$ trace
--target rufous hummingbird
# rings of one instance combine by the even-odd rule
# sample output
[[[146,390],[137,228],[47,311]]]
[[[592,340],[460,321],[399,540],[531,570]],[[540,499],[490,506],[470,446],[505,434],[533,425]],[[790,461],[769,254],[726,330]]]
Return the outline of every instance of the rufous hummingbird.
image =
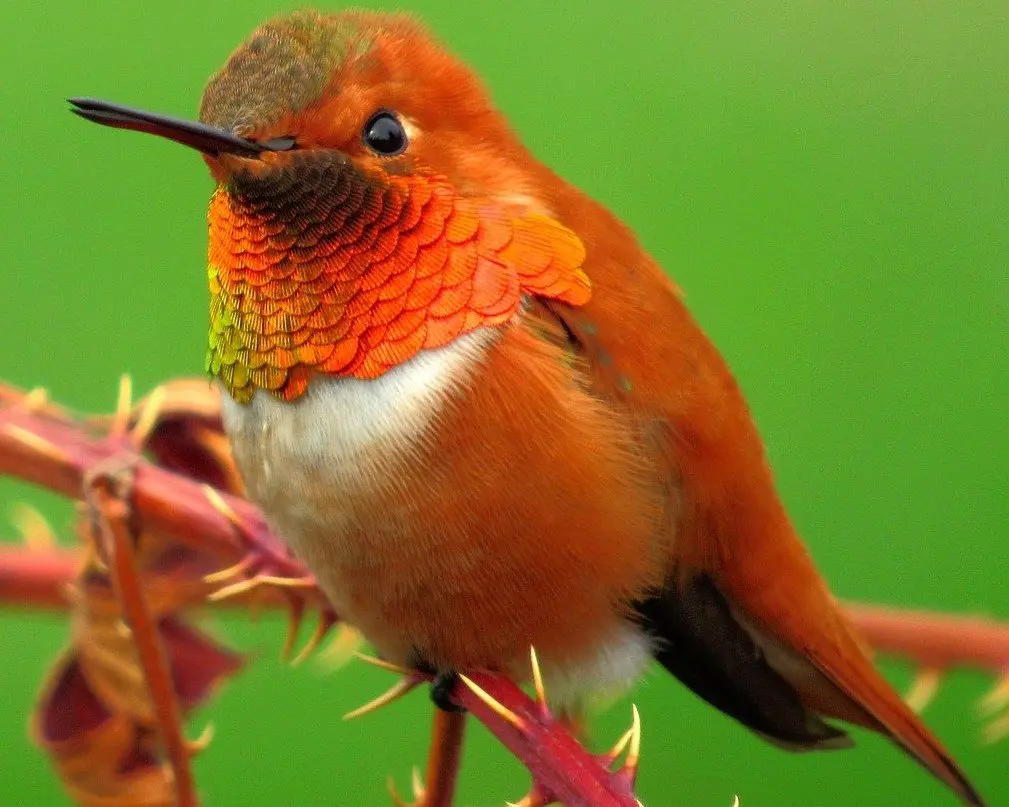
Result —
[[[224,422],[249,495],[311,569],[337,611],[393,663],[447,673],[494,669],[524,681],[530,645],[537,649],[550,690],[567,703],[628,687],[654,658],[695,692],[763,737],[789,749],[835,749],[851,742],[827,717],[865,726],[890,738],[972,806],[982,800],[948,753],[874,668],[867,651],[814,566],[777,495],[765,452],[741,392],[720,355],[689,313],[677,289],[619,219],[545,167],[523,146],[474,74],[408,17],[351,11],[328,16],[305,12],[267,22],[236,50],[207,86],[196,123],[89,99],[73,99],[74,112],[97,123],[161,135],[201,151],[217,184],[209,209],[210,328],[207,370],[223,387]]]

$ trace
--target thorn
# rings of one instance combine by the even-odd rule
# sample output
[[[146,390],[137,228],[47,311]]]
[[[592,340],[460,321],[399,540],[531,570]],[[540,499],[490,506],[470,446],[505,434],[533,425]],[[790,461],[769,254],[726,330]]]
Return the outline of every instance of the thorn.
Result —
[[[1004,739],[1009,736],[1009,713],[1007,713],[985,726],[982,732],[983,741],[987,744],[994,744]]]
[[[166,397],[166,391],[164,385],[159,385],[147,397],[142,409],[133,428],[129,434],[130,442],[138,449],[144,445],[157,423]]]
[[[991,715],[1002,710],[1009,705],[1009,674],[1006,674],[986,695],[981,698],[978,704],[978,709],[982,715]]]
[[[198,737],[194,740],[187,742],[187,749],[191,756],[195,756],[206,750],[209,746],[215,735],[215,726],[212,722],[208,722]]]
[[[382,659],[359,652],[353,653],[359,660],[385,670],[405,676],[413,675],[415,672],[406,668],[386,661]]]
[[[258,624],[263,608],[263,603],[262,590],[257,588],[249,592],[247,604],[247,612],[251,623]]]
[[[534,783],[529,793],[518,802],[506,802],[506,807],[545,807],[553,802],[547,798],[542,792],[539,786]]]
[[[524,732],[526,728],[525,722],[519,716],[495,699],[471,679],[464,675],[459,674],[459,678],[481,701],[499,716],[518,730]]]
[[[255,562],[255,558],[251,556],[247,556],[237,563],[213,573],[203,576],[202,581],[208,584],[215,584],[241,575],[253,566]]]
[[[243,531],[243,525],[239,516],[215,488],[208,484],[204,484],[202,487],[204,494],[211,506],[223,516],[237,529]]]
[[[539,706],[544,713],[549,712],[545,690],[540,667],[535,647],[530,646],[530,660],[536,697]]]
[[[389,689],[372,700],[361,706],[345,714],[342,720],[349,721],[376,711],[398,700],[406,695],[419,685],[422,679],[415,676],[409,676],[402,678]]]
[[[49,441],[15,424],[6,424],[3,429],[9,435],[34,451],[43,455],[61,464],[69,464],[71,458],[64,451]]]
[[[57,542],[55,534],[50,525],[40,511],[25,503],[17,503],[11,509],[11,520],[26,546],[32,551],[44,551],[54,548]]]
[[[426,797],[426,788],[423,782],[419,768],[415,766],[412,769],[411,784],[416,803],[422,803]]]
[[[289,597],[288,601],[289,605],[288,618],[284,642],[281,650],[280,657],[280,661],[289,661],[291,657],[297,637],[304,619],[305,607],[304,602]]]
[[[633,784],[635,778],[640,760],[641,746],[641,727],[640,714],[636,705],[632,704],[632,722],[628,753],[624,765],[624,770],[629,771],[630,780]]]
[[[920,670],[916,676],[910,688],[904,697],[905,702],[914,712],[920,712],[924,710],[936,695],[942,680],[943,671],[936,668],[927,667]]]
[[[208,601],[217,602],[248,592],[258,587],[261,582],[258,577],[253,577],[218,589],[207,596]]]
[[[114,624],[116,632],[121,638],[128,640],[132,637],[133,633],[132,629],[129,627],[123,619],[118,619]]]
[[[82,546],[81,556],[78,565],[78,576],[92,569],[95,569],[103,574],[109,571],[108,567],[102,558],[94,541],[88,539]]]
[[[389,776],[387,780],[387,789],[395,807],[409,807],[406,801],[398,794],[393,777]]]
[[[363,636],[355,629],[344,623],[340,623],[335,630],[333,640],[317,654],[316,658],[323,671],[332,672],[346,665],[356,652],[363,642]]]
[[[611,749],[610,751],[602,755],[602,759],[606,762],[607,766],[611,765],[624,751],[631,739],[633,732],[633,728],[628,728],[621,736]]]
[[[387,780],[387,788],[391,798],[396,807],[422,807],[426,802],[427,791],[420,774],[419,770],[416,766],[412,769],[411,778],[411,785],[414,795],[415,801],[408,803],[400,797],[396,789],[393,777],[390,776]]]
[[[276,587],[293,589],[304,588],[314,588],[316,585],[314,578],[310,577],[295,578],[265,575],[257,575],[257,578],[261,584],[271,585]]]
[[[292,659],[290,663],[292,667],[297,666],[304,662],[319,646],[334,624],[334,623],[322,613],[319,618],[315,630],[312,635],[298,654]]]
[[[123,438],[127,433],[132,404],[132,379],[128,373],[124,373],[120,378],[115,412],[111,421],[108,434],[109,438]]]
[[[738,795],[734,795],[733,797],[733,801],[731,807],[740,807],[740,801]]]
[[[48,390],[43,387],[35,387],[24,396],[19,403],[20,407],[29,413],[34,414],[38,412],[45,407],[49,400],[49,395]]]

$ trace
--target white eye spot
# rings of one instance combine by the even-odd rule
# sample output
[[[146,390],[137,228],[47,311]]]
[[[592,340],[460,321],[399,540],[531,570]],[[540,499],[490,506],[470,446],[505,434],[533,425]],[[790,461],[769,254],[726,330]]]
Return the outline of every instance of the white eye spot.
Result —
[[[421,130],[414,120],[404,117],[400,119],[403,128],[407,135],[408,139],[411,143],[416,141],[421,132]]]

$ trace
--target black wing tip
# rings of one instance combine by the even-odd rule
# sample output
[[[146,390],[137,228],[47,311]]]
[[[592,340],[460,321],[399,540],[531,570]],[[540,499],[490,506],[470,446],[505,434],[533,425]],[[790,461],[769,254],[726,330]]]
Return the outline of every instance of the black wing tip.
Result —
[[[804,706],[794,688],[768,661],[745,627],[737,622],[727,601],[708,577],[702,575],[687,581],[668,582],[666,587],[651,598],[635,604],[642,626],[655,640],[655,659],[697,695],[768,741],[788,750],[831,750],[849,747],[853,743],[844,731],[829,724]]]

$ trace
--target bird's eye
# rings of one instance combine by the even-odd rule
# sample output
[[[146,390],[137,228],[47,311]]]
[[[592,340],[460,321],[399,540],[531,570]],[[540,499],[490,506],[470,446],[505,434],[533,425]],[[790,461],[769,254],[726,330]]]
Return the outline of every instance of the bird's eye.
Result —
[[[297,140],[292,136],[285,136],[271,139],[262,143],[263,148],[272,151],[282,151],[291,150],[297,147]]]
[[[373,151],[382,156],[394,156],[403,152],[407,145],[407,134],[402,124],[393,113],[386,111],[380,111],[370,118],[363,131],[363,141]]]

